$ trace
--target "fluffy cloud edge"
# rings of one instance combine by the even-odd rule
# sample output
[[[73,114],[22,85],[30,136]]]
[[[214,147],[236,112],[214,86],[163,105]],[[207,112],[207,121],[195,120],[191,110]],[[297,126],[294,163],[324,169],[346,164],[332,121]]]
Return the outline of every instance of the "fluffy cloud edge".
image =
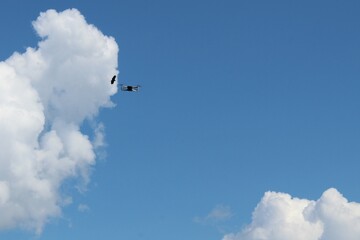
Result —
[[[52,219],[62,216],[62,208],[69,203],[70,196],[65,196],[61,189],[62,184],[69,179],[80,179],[83,187],[90,181],[90,172],[96,161],[96,150],[105,144],[104,135],[104,127],[102,123],[95,123],[100,108],[114,106],[109,98],[117,92],[117,86],[108,84],[111,76],[118,73],[117,68],[118,47],[113,37],[105,36],[94,25],[87,23],[84,16],[76,9],[70,9],[59,12],[51,9],[41,13],[33,23],[34,29],[41,39],[36,48],[28,47],[24,53],[16,52],[7,59],[0,62],[0,135],[8,141],[0,141],[0,213],[0,229],[25,228],[40,234],[47,223]],[[94,122],[94,139],[81,132],[81,125],[86,118]]]
[[[330,188],[324,192],[320,198],[316,201],[312,200],[296,198],[288,194],[279,192],[266,192],[263,197],[254,210],[252,216],[252,222],[237,233],[231,233],[224,236],[221,240],[286,240],[290,239],[295,240],[339,240],[343,239],[352,240],[360,239],[360,203],[350,202],[335,188]]]

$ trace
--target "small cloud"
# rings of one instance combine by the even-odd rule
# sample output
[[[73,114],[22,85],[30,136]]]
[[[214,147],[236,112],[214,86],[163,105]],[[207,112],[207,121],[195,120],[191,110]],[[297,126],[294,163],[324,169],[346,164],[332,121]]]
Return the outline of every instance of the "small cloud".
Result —
[[[87,206],[89,205],[83,204],[79,204],[78,207],[78,211],[81,212],[87,212],[91,209]]]
[[[94,129],[94,138],[92,142],[95,149],[97,149],[106,145],[105,140],[105,132],[104,125],[101,123],[100,123],[95,126]]]
[[[217,223],[226,221],[230,219],[233,215],[233,214],[230,207],[220,204],[218,205],[217,205],[204,217],[195,217],[194,220],[197,223],[208,225],[208,224],[212,225]]]

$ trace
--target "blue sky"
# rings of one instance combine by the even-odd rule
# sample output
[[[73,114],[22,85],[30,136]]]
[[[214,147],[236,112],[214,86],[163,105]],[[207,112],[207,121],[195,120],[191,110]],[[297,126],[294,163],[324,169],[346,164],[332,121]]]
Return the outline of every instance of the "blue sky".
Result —
[[[3,34],[0,49],[1,60],[7,59],[14,51],[23,52],[27,46],[35,47],[39,39],[31,25],[40,12],[50,9],[60,11],[76,7],[85,17],[88,23],[93,24],[106,35],[113,36],[119,46],[119,82],[143,85],[139,93],[118,92],[112,99],[117,105],[114,109],[101,109],[98,120],[104,123],[107,145],[105,158],[97,160],[87,192],[79,193],[74,189],[71,181],[64,184],[63,190],[72,194],[73,203],[63,209],[63,217],[49,221],[39,239],[96,239],[105,238],[128,239],[221,239],[225,234],[240,231],[243,226],[251,222],[251,214],[265,192],[270,190],[288,193],[297,197],[317,200],[329,187],[334,187],[351,201],[360,202],[360,191],[356,184],[359,180],[360,108],[360,46],[360,3],[356,1],[188,1],[143,0],[131,1],[65,1],[58,3],[35,1],[5,1],[1,9],[0,28]],[[232,217],[224,220],[196,222],[196,218],[204,219],[218,205],[230,207]],[[33,239],[34,233],[17,229],[0,232],[1,239]],[[83,213],[78,211],[78,204],[85,204],[89,209]]]

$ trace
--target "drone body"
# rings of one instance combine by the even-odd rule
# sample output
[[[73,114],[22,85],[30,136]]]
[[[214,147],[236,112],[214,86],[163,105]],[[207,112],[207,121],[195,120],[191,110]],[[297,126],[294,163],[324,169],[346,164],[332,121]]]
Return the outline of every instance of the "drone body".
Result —
[[[125,85],[121,84],[121,90],[124,91],[136,92],[140,90],[138,89],[142,86],[138,85],[134,86]]]

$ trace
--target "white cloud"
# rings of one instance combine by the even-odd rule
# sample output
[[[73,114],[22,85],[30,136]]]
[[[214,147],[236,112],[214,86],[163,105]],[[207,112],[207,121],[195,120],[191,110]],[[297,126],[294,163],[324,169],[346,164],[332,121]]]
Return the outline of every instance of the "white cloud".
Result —
[[[25,53],[15,53],[5,61],[0,62],[0,134],[1,138],[0,147],[0,229],[21,227],[41,233],[44,226],[51,218],[61,216],[61,208],[69,202],[69,197],[60,192],[60,188],[65,179],[76,178],[81,180],[83,187],[89,182],[89,175],[91,168],[95,163],[95,149],[104,143],[101,123],[95,132],[95,139],[91,139],[80,131],[80,125],[86,119],[93,119],[97,115],[99,108],[113,106],[109,97],[117,92],[117,86],[108,84],[111,78],[117,71],[117,61],[118,47],[114,39],[104,35],[92,25],[88,24],[78,10],[71,9],[61,12],[51,10],[41,13],[37,20],[33,22],[34,28],[41,38],[36,48],[27,48]]]
[[[104,146],[105,144],[106,146],[105,139],[105,134],[104,125],[101,123],[94,126],[94,132],[95,136],[92,142],[94,147],[95,148],[99,148]]]
[[[273,192],[266,192],[264,196],[253,212],[252,222],[239,233],[225,235],[223,240],[286,240],[290,239],[295,240],[355,240],[360,239],[360,203],[350,202],[345,198],[335,189],[331,188],[324,192],[320,199],[313,201],[305,199],[292,198],[289,194]]]

